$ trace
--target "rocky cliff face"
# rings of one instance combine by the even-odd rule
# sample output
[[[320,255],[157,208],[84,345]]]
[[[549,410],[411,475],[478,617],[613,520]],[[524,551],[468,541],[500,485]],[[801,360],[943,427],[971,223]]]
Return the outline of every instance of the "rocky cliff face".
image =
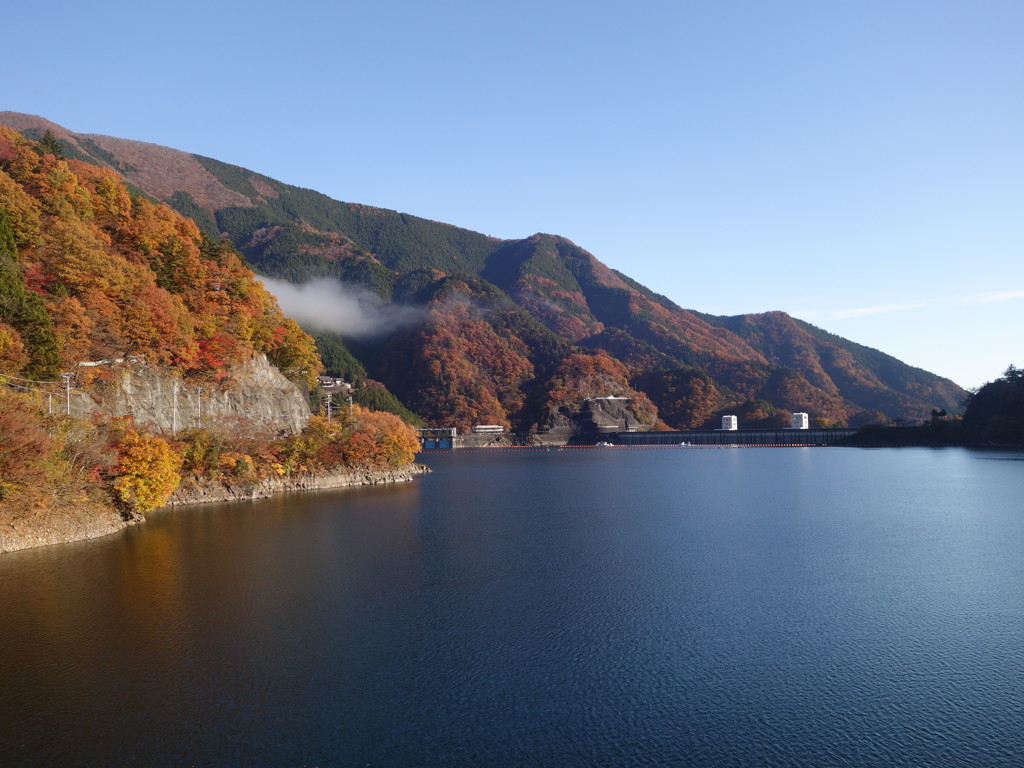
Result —
[[[624,397],[605,397],[586,400],[583,408],[578,417],[578,421],[583,431],[597,433],[628,431],[650,428],[651,424],[643,424],[631,407],[631,399]]]
[[[203,426],[227,428],[244,435],[284,435],[300,432],[311,414],[306,396],[297,386],[288,380],[261,355],[232,369],[229,377],[223,384],[187,385],[167,370],[138,363],[127,362],[110,364],[99,374],[87,370],[80,378],[93,380],[71,392],[71,414],[80,418],[116,418],[131,415],[136,425],[167,435]],[[52,407],[63,410],[65,403],[57,403]]]

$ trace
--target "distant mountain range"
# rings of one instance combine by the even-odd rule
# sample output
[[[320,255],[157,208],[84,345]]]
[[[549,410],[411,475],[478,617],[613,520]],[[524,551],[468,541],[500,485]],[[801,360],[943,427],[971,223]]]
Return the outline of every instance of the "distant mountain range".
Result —
[[[355,337],[342,327],[315,334],[322,358],[334,374],[379,382],[428,423],[464,427],[479,423],[503,424],[519,430],[542,429],[565,422],[587,397],[629,396],[641,424],[684,429],[717,425],[720,414],[735,413],[743,426],[787,425],[790,412],[807,411],[818,425],[923,420],[936,408],[954,411],[967,394],[954,383],[779,312],[723,317],[687,310],[598,260],[579,246],[557,235],[538,234],[519,240],[499,240],[468,230],[389,210],[338,201],[217,160],[141,142],[73,132],[35,116],[0,111],[0,122],[36,140],[49,133],[60,141],[66,155],[114,170],[129,187],[192,218],[211,240],[229,239],[257,273],[299,284],[327,277],[372,291],[383,304],[415,309],[377,335]]]

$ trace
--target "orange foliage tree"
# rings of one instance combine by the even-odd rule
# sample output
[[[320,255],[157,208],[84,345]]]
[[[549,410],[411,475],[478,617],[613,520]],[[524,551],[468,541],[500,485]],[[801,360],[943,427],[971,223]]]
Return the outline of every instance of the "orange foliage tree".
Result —
[[[386,412],[369,410],[354,404],[348,434],[340,441],[341,455],[345,465],[378,468],[397,468],[411,463],[420,446],[413,430],[397,416]]]
[[[42,425],[41,420],[25,398],[0,389],[0,504],[6,499],[13,499],[42,489],[48,478],[47,459],[52,455],[52,441]]]
[[[301,434],[288,439],[270,452],[274,457],[273,471],[277,474],[288,474],[353,467],[372,469],[385,469],[401,467],[412,462],[420,445],[413,430],[397,416],[386,412],[370,410],[354,404],[350,410],[343,410],[333,421],[321,416],[312,416]]]

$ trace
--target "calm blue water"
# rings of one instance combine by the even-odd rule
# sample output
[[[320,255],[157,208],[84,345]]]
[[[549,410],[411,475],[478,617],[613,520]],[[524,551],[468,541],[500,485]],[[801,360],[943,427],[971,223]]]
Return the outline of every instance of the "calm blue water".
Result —
[[[1024,454],[959,450],[794,448],[430,454],[434,473],[403,487],[293,496],[262,502],[162,513],[120,537],[0,556],[0,765],[654,766],[1024,766]]]

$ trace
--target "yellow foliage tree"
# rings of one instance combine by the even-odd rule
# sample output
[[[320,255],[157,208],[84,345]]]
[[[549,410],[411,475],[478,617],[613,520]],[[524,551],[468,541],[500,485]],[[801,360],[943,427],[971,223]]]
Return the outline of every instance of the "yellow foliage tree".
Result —
[[[147,512],[164,504],[180,482],[181,476],[182,457],[174,451],[168,443],[159,437],[143,435],[135,430],[127,430],[120,444],[121,453],[118,476],[113,485],[118,498],[133,512]]]
[[[22,339],[14,328],[0,321],[0,374],[14,374],[22,370],[29,362]]]

